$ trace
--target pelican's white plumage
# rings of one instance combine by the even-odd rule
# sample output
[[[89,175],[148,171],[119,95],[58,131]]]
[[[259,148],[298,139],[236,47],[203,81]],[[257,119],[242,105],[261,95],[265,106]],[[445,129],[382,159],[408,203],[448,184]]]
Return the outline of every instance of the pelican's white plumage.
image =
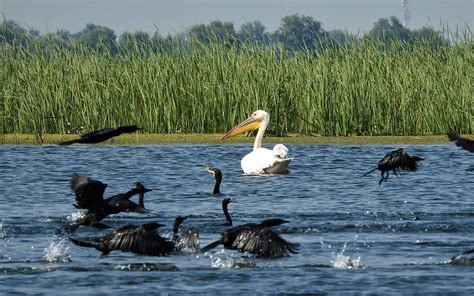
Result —
[[[257,110],[248,118],[225,134],[221,139],[225,139],[248,131],[258,129],[258,132],[255,139],[253,151],[242,158],[241,166],[245,174],[285,174],[289,172],[288,167],[292,159],[290,158],[288,149],[282,144],[278,144],[271,150],[261,147],[264,133],[269,123],[270,117],[268,113],[262,110]]]

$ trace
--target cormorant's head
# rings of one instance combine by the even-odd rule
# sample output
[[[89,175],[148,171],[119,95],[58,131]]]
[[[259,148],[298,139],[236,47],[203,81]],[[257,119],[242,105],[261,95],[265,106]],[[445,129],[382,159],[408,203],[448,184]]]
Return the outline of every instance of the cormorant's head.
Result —
[[[222,200],[222,205],[225,206],[226,206],[233,201],[233,199],[229,197],[225,198]]]
[[[138,130],[142,130],[142,128],[140,128],[134,125],[130,126],[121,126],[117,128],[117,130],[123,133],[130,133],[134,132]]]
[[[206,170],[213,175],[214,175],[216,179],[221,178],[222,178],[222,173],[219,169],[215,168],[208,167]]]
[[[145,187],[142,183],[138,182],[137,182],[135,186],[135,187],[139,193],[145,193],[151,191],[153,190],[151,189],[149,189]]]
[[[174,221],[173,228],[174,231],[177,231],[180,226],[187,218],[186,216],[177,216]]]

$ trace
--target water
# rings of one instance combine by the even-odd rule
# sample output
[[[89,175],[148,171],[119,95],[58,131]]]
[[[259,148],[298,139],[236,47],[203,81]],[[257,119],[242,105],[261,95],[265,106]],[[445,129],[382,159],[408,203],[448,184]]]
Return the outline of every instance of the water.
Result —
[[[333,145],[289,145],[290,152],[295,159],[291,166],[291,174],[283,176],[244,176],[241,172],[239,159],[251,149],[248,145],[83,146],[0,146],[0,293],[63,294],[81,294],[180,293],[239,294],[248,292],[261,294],[306,293],[450,293],[472,294],[474,290],[473,266],[453,265],[448,262],[451,257],[474,247],[474,204],[472,192],[474,188],[474,160],[471,154],[451,145],[404,145],[409,153],[424,157],[418,172],[403,174],[399,177],[391,175],[387,182],[378,187],[379,172],[360,178],[386,153],[399,147],[394,145],[337,146]],[[220,197],[211,196],[215,178],[204,170],[205,165],[220,168],[224,175],[221,191],[235,200],[228,206],[235,225],[275,217],[283,218],[292,222],[275,229],[286,239],[300,244],[300,254],[277,260],[256,259],[238,252],[217,248],[206,254],[183,253],[160,258],[116,252],[104,257],[94,249],[82,248],[70,243],[66,236],[56,234],[56,230],[80,214],[73,206],[74,197],[69,187],[69,179],[75,171],[107,183],[106,196],[127,191],[138,181],[155,190],[145,195],[145,204],[152,212],[146,215],[124,213],[104,219],[103,223],[116,227],[131,223],[161,222],[170,226],[159,233],[170,238],[171,224],[176,215],[189,215],[182,228],[199,227],[203,245],[215,240],[224,229]],[[79,238],[105,235],[110,231],[81,227],[72,236]]]

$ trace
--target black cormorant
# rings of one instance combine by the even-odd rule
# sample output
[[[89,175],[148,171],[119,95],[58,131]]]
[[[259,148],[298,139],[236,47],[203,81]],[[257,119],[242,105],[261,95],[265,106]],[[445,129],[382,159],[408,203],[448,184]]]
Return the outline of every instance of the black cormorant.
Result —
[[[106,128],[94,131],[81,135],[79,139],[70,140],[58,143],[60,145],[70,145],[76,143],[89,144],[93,144],[102,142],[108,140],[113,137],[119,136],[123,133],[132,133],[136,131],[142,129],[134,126],[121,126],[115,129],[110,128]]]
[[[76,202],[75,207],[81,209],[86,209],[87,211],[85,215],[66,227],[66,231],[73,231],[81,225],[92,226],[99,228],[110,228],[106,225],[99,222],[109,215],[126,211],[130,211],[140,213],[145,213],[149,212],[143,207],[143,196],[145,192],[152,191],[144,187],[142,183],[137,183],[136,186],[126,193],[115,195],[106,199],[102,198],[107,184],[101,182],[79,174],[74,173],[71,179],[70,184],[71,188],[74,192],[76,197]],[[141,194],[139,205],[129,200],[134,194]]]
[[[222,201],[222,208],[226,221],[223,225],[226,226],[232,226],[232,220],[229,214],[228,209],[228,205],[231,201],[232,203],[232,199],[228,197],[229,198],[224,198]]]
[[[470,152],[474,152],[474,140],[472,140],[462,137],[458,134],[454,132],[448,134],[448,137],[450,141],[454,141],[457,146]]]
[[[173,239],[176,245],[176,251],[180,251],[184,248],[197,252],[201,251],[200,250],[200,245],[199,232],[197,228],[193,227],[190,228],[180,235],[179,230],[181,224],[188,218],[184,216],[176,216],[173,226]]]
[[[224,248],[236,250],[253,254],[258,258],[269,258],[273,259],[282,257],[297,253],[299,246],[298,244],[288,242],[282,238],[276,233],[269,228],[270,227],[280,225],[284,223],[288,223],[288,221],[281,219],[270,219],[261,221],[259,224],[253,223],[249,223],[234,227],[229,229],[223,233],[220,239],[208,245],[201,249],[201,252],[206,252],[220,245],[224,245]]]
[[[92,247],[100,251],[105,255],[114,250],[126,252],[130,252],[141,255],[152,256],[166,256],[175,250],[175,243],[160,236],[155,230],[164,225],[157,223],[149,223],[138,226],[129,225],[119,228],[110,234],[100,239],[98,243],[94,243],[86,242],[70,238],[74,244],[85,247]]]
[[[220,189],[220,185],[222,181],[222,173],[219,169],[215,168],[211,168],[209,167],[208,166],[207,171],[215,176],[215,183],[213,191],[214,196],[215,195],[219,195],[221,194]]]
[[[385,157],[378,162],[377,167],[366,173],[362,176],[365,176],[372,172],[376,170],[381,170],[381,178],[379,182],[379,186],[383,181],[387,181],[389,175],[389,171],[392,171],[395,175],[402,170],[411,172],[415,172],[418,168],[417,161],[423,160],[423,158],[416,156],[410,156],[402,147],[389,153],[385,155]]]

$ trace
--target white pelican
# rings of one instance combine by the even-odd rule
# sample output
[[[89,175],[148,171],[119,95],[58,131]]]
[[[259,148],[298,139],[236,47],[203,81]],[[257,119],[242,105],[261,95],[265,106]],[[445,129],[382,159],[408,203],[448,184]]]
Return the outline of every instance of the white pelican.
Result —
[[[262,147],[262,141],[264,133],[269,123],[270,117],[268,113],[262,110],[257,110],[248,118],[221,137],[221,140],[249,131],[258,129],[254,144],[253,151],[242,158],[241,166],[245,174],[285,174],[289,172],[288,168],[289,164],[293,158],[289,158],[288,149],[282,144],[278,144],[271,150]]]

